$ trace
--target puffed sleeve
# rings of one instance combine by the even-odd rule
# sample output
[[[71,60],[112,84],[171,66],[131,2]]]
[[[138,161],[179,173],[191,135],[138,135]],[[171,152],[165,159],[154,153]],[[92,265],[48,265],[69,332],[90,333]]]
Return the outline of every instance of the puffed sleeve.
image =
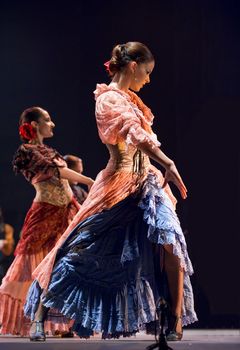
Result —
[[[146,142],[153,148],[161,146],[154,133],[149,133],[143,129],[140,118],[134,110],[130,103],[121,95],[115,91],[108,91],[99,96],[96,101],[96,117],[99,135],[103,143],[108,144],[116,144],[122,141],[126,141],[126,143],[136,146],[141,143]]]
[[[15,173],[22,173],[28,181],[33,183],[45,180],[50,178],[54,176],[58,178],[60,177],[59,171],[58,167],[53,160],[53,159],[58,157],[58,153],[46,148],[42,152],[37,148],[29,147],[23,144],[19,148],[14,156],[13,161],[13,169]]]

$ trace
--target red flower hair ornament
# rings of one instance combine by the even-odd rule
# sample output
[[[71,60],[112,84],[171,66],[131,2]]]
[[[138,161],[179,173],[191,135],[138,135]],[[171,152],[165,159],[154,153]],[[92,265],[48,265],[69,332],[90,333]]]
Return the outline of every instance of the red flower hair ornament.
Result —
[[[24,139],[29,140],[29,141],[34,139],[35,137],[36,139],[36,132],[30,123],[22,123],[24,124],[20,125],[19,130],[19,135]]]
[[[104,65],[107,72],[110,73],[109,64],[110,66],[110,60],[106,62],[105,61]]]
[[[105,68],[110,77],[114,75],[113,74],[110,69],[110,66],[111,60],[110,60],[106,62],[105,61],[104,66]]]

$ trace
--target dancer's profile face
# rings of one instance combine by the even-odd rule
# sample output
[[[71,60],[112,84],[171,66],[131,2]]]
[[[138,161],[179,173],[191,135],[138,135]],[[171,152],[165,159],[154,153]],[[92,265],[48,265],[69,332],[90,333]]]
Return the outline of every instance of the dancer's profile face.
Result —
[[[53,136],[53,129],[55,126],[55,125],[51,119],[51,118],[47,111],[40,109],[41,111],[41,117],[38,119],[37,126],[38,133],[44,138],[49,138]]]
[[[155,64],[154,61],[149,61],[151,62],[144,63],[140,63],[132,62],[132,66],[131,69],[132,73],[132,77],[130,85],[130,89],[137,92],[138,91],[142,88],[145,84],[150,83],[150,74],[152,73]]]

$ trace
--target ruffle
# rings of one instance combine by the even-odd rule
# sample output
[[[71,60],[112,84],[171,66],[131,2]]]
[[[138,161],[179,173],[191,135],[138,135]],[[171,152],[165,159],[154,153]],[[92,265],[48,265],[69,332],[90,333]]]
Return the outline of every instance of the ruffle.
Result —
[[[100,83],[102,84],[97,84],[94,93],[95,99],[96,99],[102,94],[109,91],[114,91],[118,93],[124,97],[130,102],[131,102],[131,100],[130,95],[129,95],[125,92],[124,91],[117,88],[113,85],[108,85],[104,83]]]
[[[194,302],[191,282],[189,276],[193,274],[193,267],[188,255],[186,241],[176,213],[174,209],[174,205],[159,183],[157,175],[153,171],[149,171],[147,178],[143,185],[141,193],[141,199],[138,204],[143,211],[143,218],[147,224],[148,228],[147,231],[147,236],[150,241],[154,243],[163,245],[166,244],[172,244],[173,248],[173,252],[180,260],[180,264],[184,271],[184,286],[182,312],[182,322],[183,326],[196,322],[198,320],[194,308]]]
[[[70,319],[74,319],[73,330],[82,338],[87,338],[95,332],[102,332],[102,338],[117,338],[120,336],[129,336],[138,332],[141,326],[154,320],[155,314],[155,307],[154,298],[149,283],[143,279],[136,285],[126,285],[119,291],[112,291],[106,292],[106,288],[97,287],[81,283],[81,287],[77,286],[74,282],[78,276],[68,269],[61,266],[64,271],[64,277],[60,283],[60,287],[57,294],[49,293],[42,296],[42,301],[46,307],[55,308]],[[29,290],[29,294],[24,313],[33,319],[41,293],[41,289],[36,281]],[[35,305],[34,309],[31,305]]]
[[[97,84],[96,89],[94,92],[95,98],[96,99],[102,94],[106,92],[113,91],[117,92],[119,94],[124,97],[127,101],[133,105],[133,108],[137,108],[137,114],[140,113],[142,114],[144,119],[144,123],[150,126],[153,124],[154,115],[152,113],[149,107],[146,106],[137,94],[132,91],[130,91],[126,92],[118,88],[112,84],[108,85],[103,83],[104,84]]]
[[[184,277],[183,326],[198,320],[194,311],[193,296],[189,275],[192,271],[190,261],[187,255],[185,240],[171,202],[162,189],[155,174],[150,172],[139,192],[127,197],[110,208],[87,218],[79,223],[69,235],[58,251],[49,286],[41,293],[41,289],[36,281],[30,288],[25,309],[26,316],[33,317],[41,296],[42,301],[45,306],[56,309],[67,317],[74,320],[73,329],[80,337],[88,337],[94,332],[102,332],[104,338],[127,336],[135,333],[146,324],[155,320],[155,304],[158,297],[158,288],[154,273],[152,242],[159,244],[173,244],[175,253],[181,260],[185,272]]]
[[[13,335],[28,336],[31,323],[29,318],[25,317],[23,312],[24,304],[21,300],[15,299],[8,295],[1,295],[0,314],[1,315],[0,322],[1,325],[0,330],[0,334],[3,335],[9,334]],[[50,335],[54,335],[56,331],[61,332],[68,332],[71,326],[72,322],[65,317],[56,312],[52,311],[49,315],[49,319],[45,323],[45,330],[46,334]]]
[[[0,326],[1,324],[0,333],[3,334],[8,334],[26,336],[29,334],[30,322],[28,318],[24,317],[24,313],[23,310],[28,290],[32,282],[32,273],[33,271],[47,254],[49,250],[44,250],[38,251],[38,253],[30,255],[17,255],[9,268],[0,288]],[[45,329],[50,334],[54,333],[55,330],[69,331],[69,319],[66,323],[64,316],[58,314],[55,318],[54,322],[47,322]]]
[[[63,208],[46,203],[37,202],[33,202],[32,207],[28,213],[22,232],[22,236],[19,242],[15,253],[17,253],[4,278],[0,287],[0,322],[2,334],[12,334],[28,335],[29,331],[30,323],[24,316],[23,309],[28,291],[33,279],[32,274],[33,272],[49,252],[68,225],[68,220],[72,219],[77,210],[78,205],[75,199],[67,207]],[[69,331],[69,319],[66,323],[62,316],[57,315],[53,324],[49,322],[46,326],[46,330],[51,333],[57,330]]]
[[[117,91],[110,88],[99,94],[96,103],[96,117],[99,135],[103,143],[115,145],[120,142],[126,141],[127,145],[136,146],[141,143],[146,142],[153,148],[160,146],[160,142],[157,140],[157,136],[153,133],[150,127],[149,122],[135,104],[131,103],[127,97],[120,92],[120,90]]]
[[[141,199],[138,205],[144,212],[143,217],[148,226],[147,235],[149,240],[154,243],[161,244],[173,244],[173,253],[179,257],[181,266],[189,275],[193,275],[193,268],[190,260],[188,256],[187,247],[184,235],[180,225],[180,223],[174,208],[173,204],[160,184],[156,176],[153,172],[149,171],[146,181],[144,181],[141,193]]]
[[[46,145],[40,145],[22,144],[18,149],[15,154],[12,163],[14,172],[17,173],[21,172],[24,176],[29,182],[37,182],[46,180],[52,177],[57,177],[55,178],[60,179],[60,175],[58,167],[54,161],[54,159],[62,160],[62,166],[66,165],[66,163],[61,155],[54,149]]]
[[[59,250],[48,289],[44,291],[41,298],[44,305],[58,310],[68,318],[74,319],[73,330],[81,337],[88,337],[94,331],[103,333],[103,337],[116,337],[133,334],[138,331],[141,324],[150,322],[154,320],[155,304],[153,293],[148,280],[140,275],[140,254],[136,248],[137,240],[145,233],[145,225],[142,225],[142,211],[137,205],[138,198],[130,196],[118,203],[110,209],[94,215],[81,222],[70,234],[68,238]],[[41,290],[36,281],[30,288],[24,313],[29,317],[33,317],[39,301]]]
[[[3,335],[7,334],[18,335],[28,335],[29,330],[30,326],[30,322],[23,314],[23,304],[21,300],[15,299],[8,295],[1,295],[0,312],[0,333]]]

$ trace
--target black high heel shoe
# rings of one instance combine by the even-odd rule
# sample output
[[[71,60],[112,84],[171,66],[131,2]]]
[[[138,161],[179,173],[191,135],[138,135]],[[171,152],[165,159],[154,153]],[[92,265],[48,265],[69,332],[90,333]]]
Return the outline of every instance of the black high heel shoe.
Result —
[[[183,333],[184,332],[178,332],[176,331],[177,327],[179,321],[181,321],[181,317],[180,316],[172,315],[171,313],[168,317],[168,328],[166,331],[166,340],[169,341],[179,341],[182,339]]]
[[[33,332],[30,331],[30,341],[45,341],[46,339],[45,333],[44,330],[44,321],[34,321],[31,323],[36,325],[35,331]]]

